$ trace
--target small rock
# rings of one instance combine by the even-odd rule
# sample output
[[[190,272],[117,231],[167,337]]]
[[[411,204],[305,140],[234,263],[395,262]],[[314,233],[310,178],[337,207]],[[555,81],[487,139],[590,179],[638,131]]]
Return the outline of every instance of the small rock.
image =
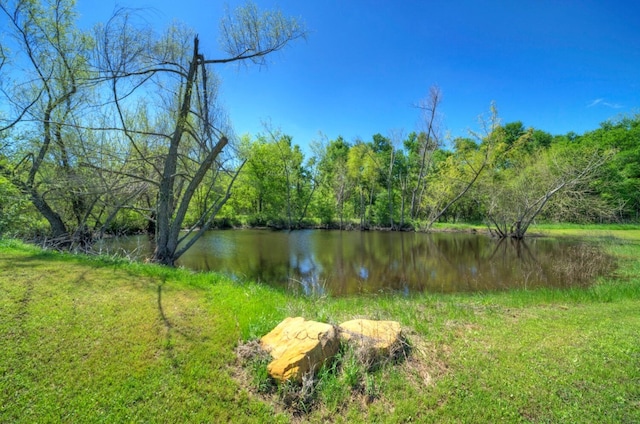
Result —
[[[364,356],[371,362],[378,360],[381,358],[393,356],[402,346],[402,333],[400,323],[393,321],[380,321],[361,319],[355,319],[340,324],[340,339],[350,343],[355,343],[357,348],[363,351]]]
[[[328,359],[336,355],[339,345],[338,334],[332,325],[313,321],[306,321],[303,317],[289,318],[284,320],[270,332],[261,338],[260,343],[263,349],[271,354],[274,360],[267,366],[270,377],[280,381],[294,380],[300,382],[304,374],[316,371]]]

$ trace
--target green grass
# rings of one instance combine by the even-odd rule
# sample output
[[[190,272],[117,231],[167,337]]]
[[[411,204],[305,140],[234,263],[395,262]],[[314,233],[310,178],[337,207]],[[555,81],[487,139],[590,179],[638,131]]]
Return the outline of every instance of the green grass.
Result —
[[[586,225],[574,224],[540,224],[535,226],[531,227],[530,232],[549,236],[571,236],[603,238],[613,238],[629,240],[640,240],[640,225],[634,224],[604,224],[600,225],[590,224]]]
[[[443,223],[437,222],[432,225],[432,230],[437,231],[465,231],[469,232],[474,231],[487,231],[487,226],[479,223],[462,223],[464,222],[456,223]]]
[[[202,274],[105,258],[90,258],[46,252],[12,241],[0,241],[0,423],[87,422],[287,422],[295,419],[311,422],[563,422],[640,423],[640,232],[636,229],[545,228],[551,233],[565,230],[600,238],[608,252],[619,258],[620,267],[615,274],[586,289],[520,291],[449,296],[426,294],[409,297],[375,296],[368,297],[304,299],[251,283],[237,284],[215,274]],[[281,397],[259,394],[264,365],[243,372],[233,350],[239,343],[262,336],[288,314],[335,323],[356,317],[399,320],[412,348],[407,360],[369,372],[362,369],[346,351],[338,364],[340,371],[323,370],[314,397],[303,415],[295,417],[280,405]]]
[[[630,240],[640,240],[640,225],[636,224],[583,224],[561,223],[540,223],[531,226],[527,232],[527,236],[549,236],[553,237],[564,236],[599,238],[611,237]],[[442,223],[438,222],[433,225],[432,230],[437,231],[465,231],[469,232],[476,231],[480,233],[484,233],[488,231],[488,227],[480,223]]]
[[[237,287],[212,275],[199,275],[153,266],[131,265],[116,261],[85,260],[75,257],[35,251],[31,248],[3,247],[0,259],[0,337],[2,344],[0,359],[0,422],[211,422],[213,417],[222,421],[244,422],[247,417],[272,417],[272,408],[249,398],[246,392],[238,391],[229,368],[234,361],[233,347],[244,331],[251,331],[249,320],[271,322],[277,320],[268,309],[258,311],[256,298],[270,296],[273,307],[279,294]]]

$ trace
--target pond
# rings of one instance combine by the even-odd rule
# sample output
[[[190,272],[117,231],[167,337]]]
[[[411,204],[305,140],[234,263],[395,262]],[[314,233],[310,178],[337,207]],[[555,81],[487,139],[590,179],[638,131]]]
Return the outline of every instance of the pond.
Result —
[[[256,230],[217,230],[208,232],[178,261],[177,265],[196,270],[216,270],[239,280],[251,280],[307,295],[325,295],[338,296],[385,292],[405,294],[420,292],[449,293],[560,287],[587,286],[598,276],[610,272],[615,265],[612,258],[600,252],[596,245],[569,239],[531,238],[523,242],[493,239],[483,235],[460,233],[371,232],[314,230],[284,231]],[[108,240],[101,247],[105,251],[125,251],[139,258],[150,254],[152,247],[145,235]]]

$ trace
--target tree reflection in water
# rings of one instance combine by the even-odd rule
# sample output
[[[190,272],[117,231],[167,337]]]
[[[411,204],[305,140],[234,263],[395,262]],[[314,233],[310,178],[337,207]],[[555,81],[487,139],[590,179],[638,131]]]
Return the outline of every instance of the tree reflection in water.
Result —
[[[328,294],[335,296],[369,293],[394,292],[406,295],[422,291],[447,293],[554,287],[584,286],[590,283],[598,276],[612,271],[614,265],[613,260],[598,249],[596,245],[568,239],[531,238],[524,241],[506,239],[496,240],[482,235],[454,233],[362,232],[311,230],[284,232],[261,230],[228,230],[209,232],[180,259],[178,265],[198,270],[215,270],[244,279],[248,279],[307,295],[320,296]],[[140,247],[141,238],[126,238],[118,240],[113,249]]]

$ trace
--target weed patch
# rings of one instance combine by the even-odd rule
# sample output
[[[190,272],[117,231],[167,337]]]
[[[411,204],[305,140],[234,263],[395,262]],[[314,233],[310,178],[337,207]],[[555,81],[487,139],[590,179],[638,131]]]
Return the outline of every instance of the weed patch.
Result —
[[[272,359],[270,355],[263,350],[257,340],[251,340],[245,343],[240,343],[235,350],[238,366],[242,367],[233,374],[240,379],[239,384],[247,388],[264,402],[268,403],[275,409],[288,412],[294,417],[305,416],[315,410],[331,411],[336,412],[345,408],[350,404],[359,402],[368,405],[380,398],[382,386],[382,376],[392,370],[397,365],[408,361],[412,347],[406,340],[384,357],[373,357],[370,350],[359,344],[341,343],[338,353],[314,375],[310,373],[304,375],[300,383],[289,381],[279,384],[268,375],[267,366]]]

